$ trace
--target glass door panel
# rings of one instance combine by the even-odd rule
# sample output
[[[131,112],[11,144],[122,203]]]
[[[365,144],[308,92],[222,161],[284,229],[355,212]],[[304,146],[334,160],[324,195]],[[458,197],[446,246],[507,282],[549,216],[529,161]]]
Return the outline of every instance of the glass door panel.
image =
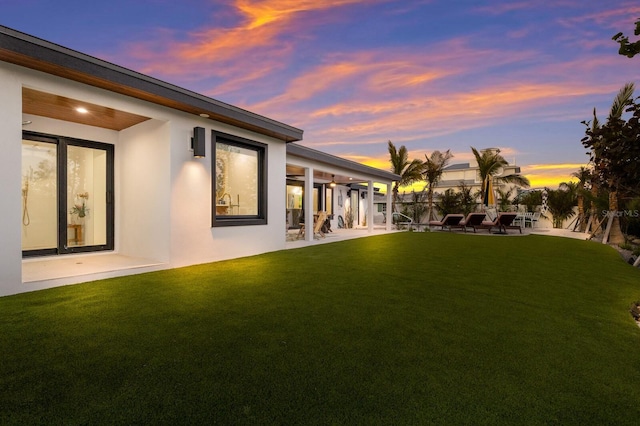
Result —
[[[58,244],[58,210],[57,145],[52,143],[30,140],[22,140],[22,250],[39,250],[56,249]]]
[[[67,224],[67,247],[106,245],[107,241],[107,205],[106,200],[107,184],[106,180],[107,162],[107,154],[105,150],[69,145],[67,149],[67,209],[68,213]]]
[[[351,189],[350,204],[350,206],[353,219],[353,224],[359,224],[359,191]]]
[[[23,131],[22,148],[22,248],[24,257],[75,253],[104,250],[112,250],[114,245],[114,208],[113,199],[114,177],[114,149],[112,145]]]

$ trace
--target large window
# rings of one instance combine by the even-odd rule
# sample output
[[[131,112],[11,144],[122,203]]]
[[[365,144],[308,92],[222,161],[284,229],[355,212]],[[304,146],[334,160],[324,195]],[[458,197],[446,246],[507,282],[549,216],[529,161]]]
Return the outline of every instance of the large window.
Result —
[[[23,256],[49,255],[113,249],[113,146],[95,142],[24,132],[22,143],[22,244]]]
[[[267,223],[267,145],[234,136],[212,131],[212,139],[214,147],[213,164],[213,191],[212,226],[257,225]]]

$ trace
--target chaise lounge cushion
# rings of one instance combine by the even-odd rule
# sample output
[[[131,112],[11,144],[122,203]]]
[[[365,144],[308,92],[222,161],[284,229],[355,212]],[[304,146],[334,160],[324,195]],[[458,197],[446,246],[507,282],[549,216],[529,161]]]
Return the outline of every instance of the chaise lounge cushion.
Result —
[[[512,225],[513,222],[517,215],[517,213],[503,212],[498,214],[498,215],[494,221],[483,221],[480,227],[487,228],[490,232],[492,228],[497,227],[501,233],[506,233],[506,229],[518,229],[522,234],[522,229],[520,226],[516,226]]]
[[[482,228],[483,221],[486,215],[485,213],[469,213],[465,219],[452,227],[461,228],[466,232],[468,228],[473,228],[475,234],[477,228]]]
[[[464,215],[460,214],[448,214],[440,221],[430,221],[429,226],[439,226],[443,229],[448,226],[450,231],[452,226],[453,227],[457,226],[464,218]]]

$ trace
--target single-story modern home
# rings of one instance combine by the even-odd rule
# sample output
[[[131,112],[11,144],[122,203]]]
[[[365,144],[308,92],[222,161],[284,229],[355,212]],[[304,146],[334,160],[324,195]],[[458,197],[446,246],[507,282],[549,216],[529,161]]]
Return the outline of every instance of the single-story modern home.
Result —
[[[0,228],[0,296],[107,277],[178,267],[285,249],[287,229],[314,221],[314,213],[325,210],[337,228],[347,215],[355,225],[373,231],[373,186],[385,188],[390,212],[392,183],[400,177],[395,174],[320,152],[295,143],[302,140],[303,131],[288,125],[0,25],[0,141],[4,153],[0,158],[0,196],[4,213]],[[67,267],[83,269],[83,274],[59,274],[60,259],[70,260]],[[305,239],[313,240],[313,232],[305,232]]]

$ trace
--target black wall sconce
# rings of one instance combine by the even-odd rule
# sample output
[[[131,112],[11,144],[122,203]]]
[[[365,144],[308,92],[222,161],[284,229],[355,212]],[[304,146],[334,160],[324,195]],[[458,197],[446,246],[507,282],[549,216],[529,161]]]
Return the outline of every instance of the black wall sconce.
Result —
[[[191,147],[193,151],[193,156],[196,158],[205,158],[205,129],[202,127],[194,127],[193,132],[193,136],[191,140]]]

